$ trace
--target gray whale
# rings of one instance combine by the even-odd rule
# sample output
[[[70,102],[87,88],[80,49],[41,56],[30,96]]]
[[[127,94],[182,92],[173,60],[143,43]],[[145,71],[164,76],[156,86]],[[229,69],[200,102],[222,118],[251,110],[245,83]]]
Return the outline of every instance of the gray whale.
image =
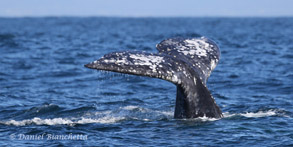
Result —
[[[218,46],[211,40],[205,37],[198,38],[172,38],[161,41],[156,47],[160,53],[151,53],[135,51],[131,51],[115,52],[104,55],[103,57],[95,61],[85,65],[85,67],[93,69],[117,72],[121,73],[152,77],[162,79],[174,83],[177,87],[176,102],[174,118],[193,118],[202,117],[219,118],[223,117],[222,113],[206,85],[207,80],[210,75],[212,70],[216,67],[220,57],[220,51]]]

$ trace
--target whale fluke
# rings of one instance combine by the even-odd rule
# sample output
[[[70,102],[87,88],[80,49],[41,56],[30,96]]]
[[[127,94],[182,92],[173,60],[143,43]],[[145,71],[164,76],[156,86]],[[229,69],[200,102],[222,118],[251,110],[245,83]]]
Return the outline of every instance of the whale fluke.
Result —
[[[156,45],[160,53],[152,53],[133,51],[114,52],[105,55],[100,59],[85,65],[87,68],[110,71],[136,75],[152,77],[162,79],[174,83],[177,87],[176,103],[174,117],[177,118],[190,118],[205,117],[219,118],[223,116],[221,111],[206,86],[206,82],[211,72],[216,66],[219,60],[220,54],[218,46],[212,41],[206,38],[203,37],[199,38],[175,38],[167,39]]]

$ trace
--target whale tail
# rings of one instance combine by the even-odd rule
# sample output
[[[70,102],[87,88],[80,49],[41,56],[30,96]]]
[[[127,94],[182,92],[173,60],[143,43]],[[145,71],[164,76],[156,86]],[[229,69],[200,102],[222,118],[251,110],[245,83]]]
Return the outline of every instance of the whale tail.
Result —
[[[190,39],[178,38],[172,38],[163,41],[156,46],[159,51],[158,54],[134,51],[114,52],[105,55],[100,59],[85,65],[87,68],[110,71],[157,78],[169,81],[177,85],[177,89],[176,104],[174,116],[176,118],[193,118],[206,116],[207,117],[219,118],[222,117],[222,113],[206,86],[206,82],[211,72],[215,67],[218,62],[220,54],[219,49],[215,43],[206,38],[194,38]]]

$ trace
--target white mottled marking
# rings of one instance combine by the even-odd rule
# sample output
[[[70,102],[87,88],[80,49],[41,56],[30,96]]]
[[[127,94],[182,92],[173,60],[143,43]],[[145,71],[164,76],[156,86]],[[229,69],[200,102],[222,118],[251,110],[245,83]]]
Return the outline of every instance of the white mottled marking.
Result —
[[[211,70],[212,70],[216,67],[216,63],[215,60],[211,60]]]
[[[173,75],[172,78],[172,82],[177,83],[179,79],[178,79],[177,75]]]
[[[163,58],[164,57],[149,55],[144,55],[136,54],[132,54],[131,53],[130,58],[135,59],[135,63],[133,64],[138,65],[145,65],[149,66],[152,70],[154,72],[156,72],[156,69],[159,64],[164,61]]]
[[[204,40],[196,39],[191,39],[189,40],[185,40],[186,46],[178,46],[178,51],[184,54],[185,55],[197,55],[198,57],[205,56],[206,58],[207,54],[207,51],[211,51],[212,50],[209,43],[205,42]]]
[[[194,83],[196,86],[196,78],[194,76],[193,81],[194,79]]]

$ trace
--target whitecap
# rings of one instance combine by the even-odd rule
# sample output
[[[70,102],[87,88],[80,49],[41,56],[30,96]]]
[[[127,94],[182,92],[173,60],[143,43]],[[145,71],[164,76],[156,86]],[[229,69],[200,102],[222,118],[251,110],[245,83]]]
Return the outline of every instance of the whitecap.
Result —
[[[139,107],[137,106],[136,106],[131,105],[127,106],[121,108],[125,110],[130,110],[139,109]]]
[[[31,119],[19,120],[14,120],[0,121],[0,124],[9,125],[19,126],[34,125],[68,125],[72,126],[78,124],[88,124],[92,123],[109,124],[116,123],[125,120],[151,121],[156,120],[163,118],[172,119],[173,115],[173,111],[165,111],[153,110],[137,106],[131,105],[127,106],[121,107],[115,110],[109,110],[94,112],[88,112],[83,115],[84,116],[79,117],[61,118],[62,117],[52,118],[42,118],[36,117]],[[135,111],[135,113],[132,112]]]
[[[273,116],[277,115],[277,114],[276,110],[270,110],[266,111],[259,111],[255,113],[251,112],[247,112],[243,114],[239,114],[242,116],[247,117],[255,117],[253,118],[262,117]]]
[[[4,121],[0,121],[0,124],[11,125],[17,126],[36,125],[69,125],[84,124],[95,123],[108,124],[115,123],[124,119],[125,119],[124,117],[106,116],[105,117],[97,118],[86,118],[82,117],[81,119],[73,118],[72,119],[66,118],[57,118],[47,119],[43,119],[36,117],[32,119],[20,120],[21,121],[14,120]]]
[[[237,114],[231,114],[228,112],[223,113],[225,119],[226,118],[227,118],[235,116],[243,116],[249,118],[254,118],[265,117],[274,116],[278,115],[278,111],[273,109],[265,111],[252,112],[238,113],[240,114],[235,113]]]

